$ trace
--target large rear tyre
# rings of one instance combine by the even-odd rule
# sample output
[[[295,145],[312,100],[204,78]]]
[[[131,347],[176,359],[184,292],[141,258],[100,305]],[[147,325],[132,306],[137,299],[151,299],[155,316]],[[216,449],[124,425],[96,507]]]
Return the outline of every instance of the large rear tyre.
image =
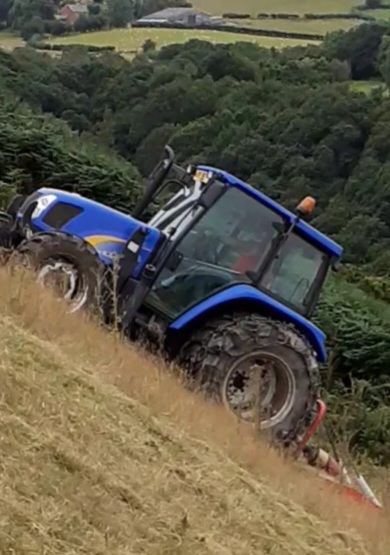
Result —
[[[58,295],[67,301],[70,306],[70,312],[75,312],[85,309],[96,309],[99,305],[103,271],[103,265],[99,259],[96,251],[83,240],[77,237],[60,232],[34,234],[30,239],[24,241],[18,248],[16,260],[36,271],[38,276],[38,282],[45,286],[53,286]]]
[[[287,444],[296,440],[305,430],[310,422],[319,387],[319,371],[317,361],[310,345],[292,326],[254,314],[236,314],[211,321],[191,338],[182,348],[180,356],[180,363],[191,383],[196,385],[210,398],[224,405],[241,419],[254,423],[260,430],[268,430],[273,440]]]

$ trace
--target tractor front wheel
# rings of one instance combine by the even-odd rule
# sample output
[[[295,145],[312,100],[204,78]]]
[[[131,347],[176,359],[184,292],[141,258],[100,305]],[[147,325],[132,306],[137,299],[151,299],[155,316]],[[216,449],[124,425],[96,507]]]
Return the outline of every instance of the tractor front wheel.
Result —
[[[69,303],[71,313],[86,308],[90,309],[97,306],[99,300],[100,282],[102,274],[102,265],[94,249],[80,238],[60,232],[34,234],[30,239],[26,240],[20,245],[16,254],[16,261],[36,271],[38,276],[38,282],[45,286],[52,286],[58,295]]]
[[[205,327],[193,335],[182,349],[180,362],[192,384],[196,384],[206,395],[223,404],[242,420],[255,423],[258,428],[269,431],[274,440],[285,442],[294,441],[305,429],[309,423],[318,393],[319,375],[318,364],[309,344],[292,326],[254,314],[238,314],[209,322]]]

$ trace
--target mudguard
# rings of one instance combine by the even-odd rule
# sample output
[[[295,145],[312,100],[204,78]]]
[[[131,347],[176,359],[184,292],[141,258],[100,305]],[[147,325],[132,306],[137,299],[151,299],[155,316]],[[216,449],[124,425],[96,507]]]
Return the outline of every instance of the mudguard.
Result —
[[[184,331],[186,327],[194,323],[199,319],[203,318],[217,309],[222,312],[229,311],[231,305],[244,304],[250,303],[252,311],[260,314],[264,313],[282,321],[288,322],[292,324],[307,338],[316,354],[317,360],[321,363],[325,363],[327,357],[325,344],[326,336],[320,329],[311,322],[299,314],[288,308],[279,302],[251,286],[243,284],[233,284],[233,285],[211,296],[188,310],[182,314],[169,325],[169,331],[175,332]]]

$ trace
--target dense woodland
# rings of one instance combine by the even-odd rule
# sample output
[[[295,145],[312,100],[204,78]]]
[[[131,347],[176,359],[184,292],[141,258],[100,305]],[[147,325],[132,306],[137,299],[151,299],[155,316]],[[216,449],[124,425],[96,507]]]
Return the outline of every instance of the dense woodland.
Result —
[[[332,408],[329,419],[354,449],[383,464],[390,464],[390,308],[390,250],[390,100],[384,87],[368,95],[354,91],[350,80],[382,79],[390,83],[390,30],[384,25],[365,24],[349,32],[330,35],[322,46],[286,49],[281,51],[263,49],[252,44],[214,45],[196,40],[155,50],[150,46],[131,63],[112,52],[92,54],[82,47],[66,49],[60,61],[27,47],[0,54],[0,177],[3,198],[12,187],[26,192],[43,185],[70,188],[114,206],[132,209],[142,179],[157,161],[167,141],[176,149],[179,161],[204,162],[227,169],[291,208],[306,194],[314,195],[319,203],[312,223],[344,245],[346,267],[338,276],[330,279],[315,318],[329,336],[330,363],[324,370],[324,383]]]

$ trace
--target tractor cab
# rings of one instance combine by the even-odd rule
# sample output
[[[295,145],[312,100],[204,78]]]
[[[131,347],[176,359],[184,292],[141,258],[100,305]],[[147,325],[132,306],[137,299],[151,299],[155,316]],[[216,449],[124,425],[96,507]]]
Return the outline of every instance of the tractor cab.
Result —
[[[306,319],[312,314],[329,268],[335,266],[342,253],[340,246],[301,219],[313,210],[315,203],[311,196],[304,199],[293,214],[254,188],[228,173],[208,166],[189,167],[185,170],[173,163],[173,152],[167,147],[167,156],[152,174],[145,192],[133,215],[141,220],[159,193],[173,185],[177,188],[176,194],[148,220],[147,226],[160,230],[166,241],[165,245],[157,251],[151,269],[153,276],[144,299],[146,307],[171,322],[202,301],[236,284],[246,284]]]

